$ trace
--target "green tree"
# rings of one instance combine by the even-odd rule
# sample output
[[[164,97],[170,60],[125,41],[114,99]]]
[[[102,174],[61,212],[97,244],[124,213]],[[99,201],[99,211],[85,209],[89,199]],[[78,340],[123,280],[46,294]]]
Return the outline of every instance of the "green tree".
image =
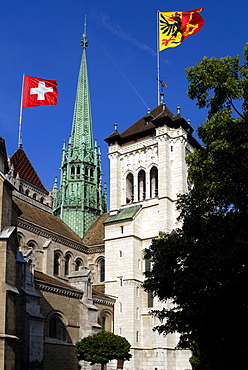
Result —
[[[189,83],[188,94],[189,98],[196,99],[198,108],[208,108],[208,116],[206,122],[198,128],[198,134],[203,143],[202,149],[198,149],[186,158],[189,168],[189,177],[194,184],[193,189],[187,194],[179,196],[177,206],[180,212],[182,227],[169,234],[161,234],[146,251],[146,258],[150,258],[153,263],[152,271],[146,273],[145,289],[153,291],[162,301],[171,300],[173,304],[171,308],[154,312],[162,322],[155,328],[159,333],[168,334],[176,331],[180,333],[179,348],[191,348],[193,355],[191,359],[193,368],[198,370],[225,370],[242,368],[247,361],[248,345],[248,174],[248,44],[245,45],[243,64],[241,64],[239,55],[235,57],[213,58],[204,57],[200,63],[186,70]]]
[[[106,331],[101,331],[92,336],[84,337],[81,341],[76,343],[76,350],[79,360],[83,360],[88,362],[92,365],[98,363],[102,365],[102,369],[109,361],[116,359],[117,360],[129,360],[133,356],[129,353],[131,345],[125,338]]]

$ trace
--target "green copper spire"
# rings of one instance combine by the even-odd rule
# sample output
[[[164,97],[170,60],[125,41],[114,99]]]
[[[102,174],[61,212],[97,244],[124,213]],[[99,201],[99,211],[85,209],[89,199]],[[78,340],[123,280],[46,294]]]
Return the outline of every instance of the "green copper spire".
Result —
[[[79,73],[75,104],[74,111],[72,129],[68,144],[64,143],[62,150],[60,189],[57,189],[57,183],[55,183],[54,190],[54,214],[59,217],[73,230],[82,238],[85,233],[101,214],[106,211],[106,193],[102,194],[102,184],[101,161],[100,149],[97,144],[93,144],[92,123],[88,77],[86,57],[86,50],[88,43],[86,32],[86,21],[85,19],[84,30],[81,41],[81,45],[83,50]]]
[[[73,124],[72,128],[71,137],[71,144],[76,152],[83,142],[85,145],[85,149],[88,153],[93,150],[92,135],[92,122],[90,100],[90,96],[89,89],[87,68],[86,57],[86,50],[88,43],[86,32],[86,19],[85,21],[84,28],[84,32],[82,36],[81,45],[83,49],[82,59],[79,73],[76,98],[74,110]]]

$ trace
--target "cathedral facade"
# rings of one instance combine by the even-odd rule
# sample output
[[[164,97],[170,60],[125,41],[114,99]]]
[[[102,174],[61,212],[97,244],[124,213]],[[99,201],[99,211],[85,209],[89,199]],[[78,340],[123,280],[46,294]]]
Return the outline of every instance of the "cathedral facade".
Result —
[[[176,116],[167,108],[162,98],[160,104],[121,133],[116,130],[105,139],[109,149],[110,171],[110,211],[106,213],[106,190],[102,184],[100,147],[93,142],[91,112],[86,57],[87,39],[85,30],[81,43],[83,49],[78,81],[72,129],[68,144],[64,143],[62,153],[60,182],[56,180],[50,193],[46,190],[21,145],[8,161],[3,138],[1,142],[0,163],[1,218],[0,251],[1,260],[0,345],[0,369],[10,370],[17,369],[51,369],[68,370],[87,369],[91,366],[86,363],[78,364],[74,346],[80,339],[104,329],[125,337],[131,344],[132,360],[124,365],[125,370],[149,370],[156,367],[160,370],[190,370],[189,352],[176,349],[178,334],[162,336],[152,330],[159,322],[149,313],[154,309],[160,309],[171,302],[162,303],[149,292],[145,292],[142,286],[145,271],[149,271],[152,267],[149,260],[144,259],[144,250],[149,247],[153,238],[157,238],[160,231],[169,233],[178,227],[176,205],[177,194],[187,192],[190,186],[187,177],[186,155],[200,145],[192,136],[193,130],[178,112]],[[107,365],[109,369],[115,369],[118,363],[114,361]]]

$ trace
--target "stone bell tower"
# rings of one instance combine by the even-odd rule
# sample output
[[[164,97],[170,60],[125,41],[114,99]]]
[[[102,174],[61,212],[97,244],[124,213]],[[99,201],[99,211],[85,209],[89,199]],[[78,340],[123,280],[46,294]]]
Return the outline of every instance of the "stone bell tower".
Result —
[[[115,310],[115,333],[124,336],[131,344],[132,359],[127,366],[129,370],[141,369],[148,370],[156,368],[166,370],[187,370],[191,368],[188,360],[190,352],[176,349],[178,337],[176,333],[164,337],[153,331],[154,326],[161,324],[158,319],[150,315],[150,310],[160,310],[167,307],[170,303],[161,302],[149,292],[144,291],[142,286],[144,279],[144,272],[149,271],[151,267],[151,261],[144,258],[144,250],[150,246],[153,238],[157,238],[160,231],[169,233],[178,226],[176,205],[177,195],[187,192],[190,185],[187,178],[187,164],[185,158],[188,153],[199,147],[199,143],[192,137],[193,129],[180,114],[174,115],[163,103],[148,112],[140,119],[120,133],[115,129],[105,140],[109,146],[110,172],[110,215],[105,222],[105,293],[116,297]]]

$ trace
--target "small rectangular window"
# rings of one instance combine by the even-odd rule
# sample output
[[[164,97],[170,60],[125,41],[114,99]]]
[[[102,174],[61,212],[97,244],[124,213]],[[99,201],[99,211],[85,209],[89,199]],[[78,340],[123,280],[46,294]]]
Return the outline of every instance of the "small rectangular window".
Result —
[[[136,292],[136,297],[139,297],[140,291],[139,285],[138,287],[137,285]]]
[[[151,271],[151,263],[150,259],[145,259],[145,272]]]
[[[152,291],[148,291],[148,307],[153,307],[153,292]]]
[[[139,308],[137,308],[136,311],[136,318],[138,321],[139,317]]]

